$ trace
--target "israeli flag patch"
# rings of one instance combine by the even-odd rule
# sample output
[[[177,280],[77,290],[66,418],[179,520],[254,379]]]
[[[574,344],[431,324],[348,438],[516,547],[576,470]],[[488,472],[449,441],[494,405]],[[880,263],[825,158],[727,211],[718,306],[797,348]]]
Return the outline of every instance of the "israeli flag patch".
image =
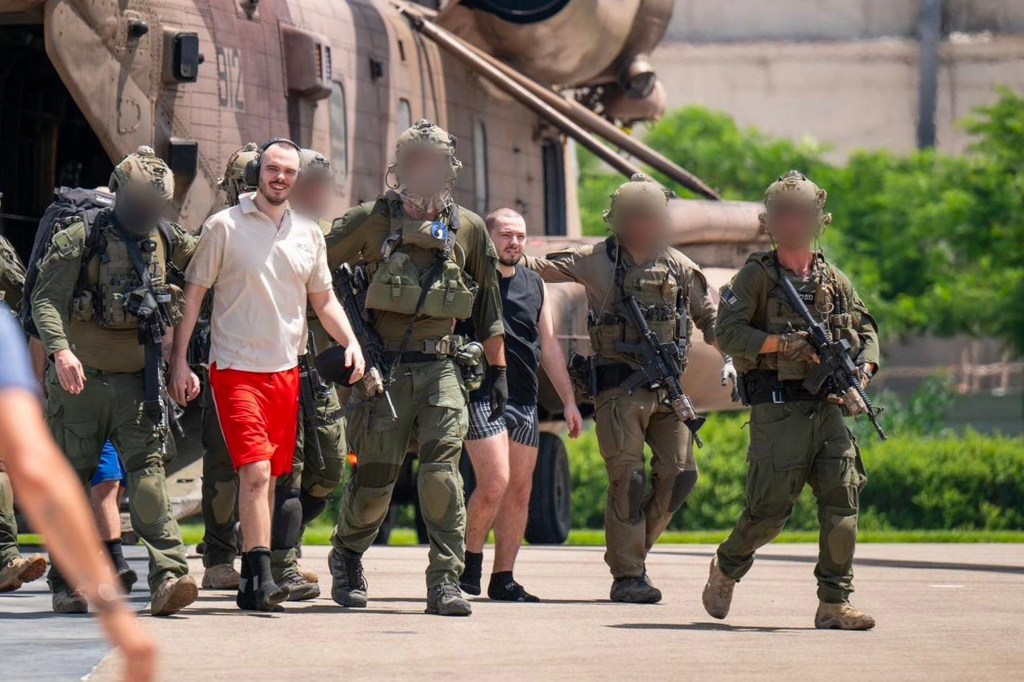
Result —
[[[431,223],[430,232],[431,236],[439,240],[447,240],[448,236],[448,226],[443,222],[438,220]]]
[[[721,297],[723,302],[730,307],[731,307],[738,303],[739,299],[730,287],[725,287],[727,288],[723,289]]]

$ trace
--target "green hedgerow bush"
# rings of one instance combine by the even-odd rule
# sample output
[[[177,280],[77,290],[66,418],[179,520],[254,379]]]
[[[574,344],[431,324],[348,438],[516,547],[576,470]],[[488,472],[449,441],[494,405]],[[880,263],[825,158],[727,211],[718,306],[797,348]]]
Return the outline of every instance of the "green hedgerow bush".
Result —
[[[1024,529],[1024,437],[985,436],[969,430],[966,434],[929,436],[911,430],[909,434],[895,433],[884,443],[871,436],[859,440],[869,481],[862,495],[861,528],[874,530],[943,529],[980,530]],[[702,432],[706,445],[696,453],[701,476],[685,507],[672,521],[671,529],[708,530],[732,527],[745,501],[746,452],[749,436],[746,413],[712,415]],[[573,483],[573,528],[597,528],[602,527],[607,480],[592,428],[568,447]],[[800,498],[787,528],[807,531],[817,528],[816,506],[809,487]]]

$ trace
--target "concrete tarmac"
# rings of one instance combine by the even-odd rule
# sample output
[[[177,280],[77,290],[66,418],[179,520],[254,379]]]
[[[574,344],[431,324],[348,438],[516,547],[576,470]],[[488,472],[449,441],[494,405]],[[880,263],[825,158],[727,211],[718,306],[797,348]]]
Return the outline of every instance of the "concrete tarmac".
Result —
[[[325,547],[307,547],[302,564],[319,572],[324,593],[317,601],[288,604],[283,614],[247,614],[235,609],[233,593],[202,591],[199,602],[175,617],[143,619],[162,646],[161,675],[165,680],[308,679],[596,679],[692,679],[963,680],[1019,677],[1024,661],[1024,545],[861,545],[857,551],[855,604],[875,614],[879,624],[873,632],[853,633],[814,630],[815,585],[812,573],[817,546],[784,544],[764,548],[749,576],[738,586],[729,619],[717,622],[703,611],[700,598],[713,546],[682,545],[657,547],[647,562],[652,579],[666,595],[662,604],[650,606],[613,604],[608,599],[610,580],[599,548],[523,548],[516,578],[545,601],[540,604],[500,604],[477,598],[470,618],[443,618],[424,614],[426,548],[372,547],[365,558],[371,601],[367,609],[340,609],[330,599]],[[14,670],[0,663],[0,679],[70,679],[37,674],[48,660],[66,649],[67,618],[40,613],[33,621],[13,624],[34,629],[42,641],[21,641],[37,653],[29,669]],[[105,656],[89,679],[118,680],[121,662],[113,652]],[[0,612],[0,632],[12,625]],[[202,563],[193,559],[190,563],[198,578]]]

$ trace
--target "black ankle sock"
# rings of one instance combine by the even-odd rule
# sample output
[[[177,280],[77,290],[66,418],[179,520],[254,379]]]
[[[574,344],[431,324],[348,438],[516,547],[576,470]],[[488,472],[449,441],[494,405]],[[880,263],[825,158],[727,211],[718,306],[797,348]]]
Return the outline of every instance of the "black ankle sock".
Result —
[[[513,580],[513,571],[504,571],[502,572],[493,572],[491,576],[491,583],[506,582]]]
[[[121,539],[117,539],[104,542],[108,553],[117,571],[121,571],[129,567],[123,553],[123,547]]]
[[[465,551],[465,564],[464,575],[480,577],[482,573],[483,553]]]
[[[248,566],[250,576],[257,579],[257,586],[260,587],[265,584],[273,583],[271,564],[271,549],[264,547],[256,547],[246,553],[245,562]]]
[[[489,599],[500,601],[531,602],[535,602],[539,601],[537,597],[529,593],[520,585],[514,580],[512,571],[492,572],[487,592]]]

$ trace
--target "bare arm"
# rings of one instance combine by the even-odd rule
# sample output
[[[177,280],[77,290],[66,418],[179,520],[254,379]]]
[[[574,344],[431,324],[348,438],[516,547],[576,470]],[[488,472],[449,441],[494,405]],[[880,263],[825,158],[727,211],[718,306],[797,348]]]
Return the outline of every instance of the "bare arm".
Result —
[[[539,328],[541,347],[541,364],[548,377],[563,403],[566,421],[569,427],[571,437],[577,437],[582,427],[582,420],[576,404],[574,390],[567,370],[565,357],[560,344],[555,336],[552,317],[545,286],[545,294],[540,315]]]
[[[182,319],[174,329],[173,342],[169,363],[170,373],[168,384],[169,393],[174,400],[183,405],[196,397],[199,393],[199,380],[188,366],[187,353],[188,345],[197,323],[203,300],[209,288],[187,281],[184,291],[185,305]]]
[[[506,367],[506,361],[504,347],[504,335],[498,335],[486,339],[481,342],[488,365],[494,367]]]
[[[0,451],[17,490],[19,502],[35,528],[45,537],[49,551],[64,574],[98,609],[102,624],[108,636],[127,658],[129,680],[151,680],[155,675],[155,642],[139,625],[134,615],[120,599],[117,579],[112,566],[104,551],[81,485],[49,435],[35,394],[19,389],[0,390]]]

